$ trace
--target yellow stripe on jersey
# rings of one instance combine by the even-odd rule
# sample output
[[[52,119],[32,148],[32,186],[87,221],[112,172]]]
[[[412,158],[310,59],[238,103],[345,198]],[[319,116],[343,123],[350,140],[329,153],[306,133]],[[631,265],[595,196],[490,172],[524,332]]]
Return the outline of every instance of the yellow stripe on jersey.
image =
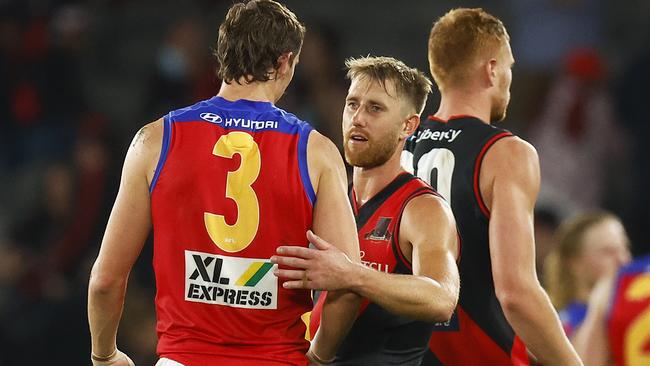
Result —
[[[309,312],[307,312],[301,315],[301,318],[304,323],[306,326],[305,338],[307,341],[311,341],[309,325],[310,323],[311,311]]]
[[[236,282],[235,285],[240,286],[245,286],[245,285],[257,272],[264,264],[266,262],[253,262],[248,268],[239,278]]]

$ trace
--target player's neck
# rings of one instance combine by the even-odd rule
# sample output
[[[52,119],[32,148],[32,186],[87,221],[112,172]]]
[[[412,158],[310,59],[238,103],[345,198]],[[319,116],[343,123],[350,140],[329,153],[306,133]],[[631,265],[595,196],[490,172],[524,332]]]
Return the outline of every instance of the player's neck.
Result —
[[[241,80],[241,85],[234,81],[229,84],[223,82],[217,95],[229,101],[234,101],[242,99],[246,100],[255,101],[268,102],[275,103],[282,94],[277,92],[277,87],[273,81],[263,82],[254,82],[248,84]]]
[[[491,108],[489,96],[481,92],[475,92],[457,89],[459,90],[446,90],[442,95],[440,105],[435,115],[438,119],[447,120],[453,116],[463,115],[475,117],[490,125],[490,116]]]
[[[400,157],[402,148],[398,148],[393,156],[385,163],[377,167],[371,168],[354,167],[353,176],[353,185],[358,205],[363,205],[394,180],[398,175],[404,171],[401,167],[400,162]]]

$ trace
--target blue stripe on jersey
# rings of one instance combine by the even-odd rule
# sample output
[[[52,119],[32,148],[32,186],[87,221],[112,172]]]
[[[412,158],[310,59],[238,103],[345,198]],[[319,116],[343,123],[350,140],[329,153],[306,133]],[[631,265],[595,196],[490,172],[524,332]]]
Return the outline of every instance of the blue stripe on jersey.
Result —
[[[192,106],[170,112],[170,116],[177,122],[190,122],[203,121],[218,125],[227,130],[235,130],[252,132],[273,131],[290,134],[298,134],[306,123],[295,116],[276,107],[269,102],[264,102],[244,100],[229,101],[217,96],[210,99],[199,102]]]
[[[171,119],[170,114],[163,117],[163,137],[160,155],[159,159],[149,190],[150,194],[152,192],[157,182],[158,178],[166,160],[171,138]]]
[[[269,102],[252,101],[246,100],[229,101],[218,96],[202,101],[188,107],[170,112],[166,119],[170,123],[195,122],[200,121],[215,124],[227,130],[232,130],[252,132],[273,131],[293,135],[298,134],[298,163],[303,187],[312,205],[316,203],[316,195],[309,175],[307,159],[307,144],[310,132],[314,130],[312,126],[293,115],[275,106]],[[156,180],[159,172],[157,169],[155,177]],[[165,154],[168,147],[168,140],[165,149]]]
[[[308,141],[312,128],[308,124],[301,129],[299,137],[298,146],[298,158],[300,173],[303,185],[309,199],[313,207],[316,202],[316,195],[309,175],[307,159],[307,145]]]
[[[640,257],[636,259],[630,263],[622,267],[620,271],[619,276],[632,273],[645,272],[650,272],[650,255],[645,255],[647,256]]]
[[[587,304],[580,302],[572,302],[563,309],[559,311],[559,316],[561,321],[563,325],[568,326],[570,334],[566,335],[570,337],[574,335],[576,331],[584,321],[587,313]]]
[[[627,275],[641,273],[650,273],[650,255],[646,255],[638,258],[629,263],[618,270],[616,277],[614,281],[614,287],[610,293],[605,318],[607,322],[609,322],[613,308],[613,304],[616,297],[618,293],[622,278]]]

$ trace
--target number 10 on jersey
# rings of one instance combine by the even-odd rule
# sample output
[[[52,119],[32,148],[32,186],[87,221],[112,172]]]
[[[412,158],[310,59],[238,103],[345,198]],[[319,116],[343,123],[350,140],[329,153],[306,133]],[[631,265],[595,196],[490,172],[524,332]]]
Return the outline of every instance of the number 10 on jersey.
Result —
[[[427,182],[451,204],[451,185],[455,162],[455,156],[451,150],[444,148],[434,148],[419,159],[418,163],[417,176]]]

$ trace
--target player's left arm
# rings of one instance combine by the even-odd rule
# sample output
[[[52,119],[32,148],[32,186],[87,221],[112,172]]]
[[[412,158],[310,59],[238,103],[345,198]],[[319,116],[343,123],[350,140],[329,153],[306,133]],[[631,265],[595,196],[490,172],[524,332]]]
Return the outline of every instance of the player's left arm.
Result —
[[[481,194],[490,211],[489,220],[489,244],[491,268],[496,296],[508,321],[514,330],[537,360],[544,365],[583,365],[563,331],[557,314],[538,280],[535,268],[535,252],[533,214],[540,183],[539,159],[536,151],[532,145],[517,137],[507,137],[496,141],[485,155],[480,171],[480,184]]]
[[[455,221],[450,208],[443,199],[429,194],[425,194],[411,199],[405,207],[400,226],[399,240],[403,247],[412,246],[412,275],[390,274],[369,269],[363,271],[353,289],[363,296],[394,313],[426,321],[445,321],[450,319],[456,306],[459,293],[459,274],[456,262],[458,247],[458,238]]]
[[[614,277],[609,277],[601,280],[594,289],[590,297],[587,315],[584,322],[577,330],[572,340],[577,352],[583,361],[585,365],[596,366],[605,366],[613,364],[607,336],[606,321],[606,316],[612,291],[614,286]]]
[[[423,321],[437,322],[449,320],[457,303],[459,291],[459,276],[456,261],[458,247],[456,225],[451,209],[442,199],[431,195],[423,195],[412,199],[406,206],[401,220],[400,241],[407,241],[412,247],[412,263],[413,275],[393,274],[381,272],[351,261],[339,250],[321,238],[309,233],[308,237],[317,249],[297,247],[281,247],[277,250],[280,255],[272,257],[273,262],[297,268],[278,270],[277,276],[291,280],[284,283],[285,288],[304,289],[335,290],[342,289],[351,290],[394,313]]]
[[[135,137],[127,153],[123,168],[120,186],[105,232],[99,254],[92,268],[88,290],[88,316],[92,345],[92,354],[98,358],[107,358],[115,353],[117,328],[121,317],[128,277],[134,263],[141,251],[150,230],[151,223],[149,185],[158,157],[162,132],[161,121],[157,121],[142,128]]]

